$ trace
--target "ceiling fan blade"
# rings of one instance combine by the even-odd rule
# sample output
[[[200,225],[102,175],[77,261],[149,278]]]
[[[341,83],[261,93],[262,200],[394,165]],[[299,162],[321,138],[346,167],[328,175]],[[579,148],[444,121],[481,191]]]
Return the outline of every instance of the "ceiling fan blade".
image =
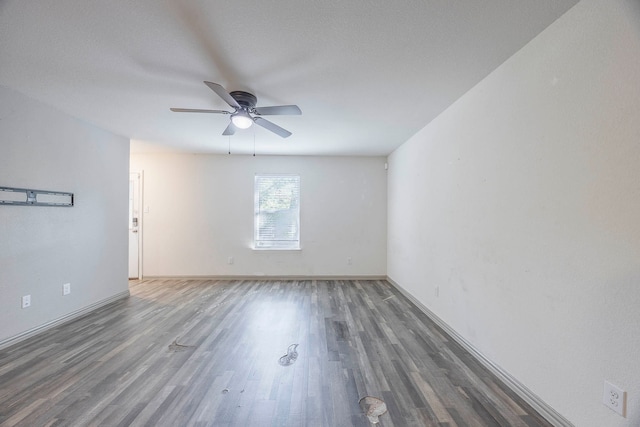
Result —
[[[235,135],[236,128],[235,126],[231,121],[225,130],[222,135],[225,136]]]
[[[281,105],[283,106],[278,106],[256,107],[254,110],[256,114],[263,115],[300,115],[303,113],[297,105]]]
[[[283,128],[263,118],[259,117],[256,117],[252,120],[258,125],[266,129],[271,131],[284,138],[288,138],[292,133]]]
[[[200,113],[206,113],[227,114],[231,114],[231,112],[223,110],[217,110],[199,109],[195,109],[175,108],[170,108],[171,111],[176,112]]]
[[[236,100],[220,85],[212,82],[204,81],[204,83],[216,93],[220,97],[231,106],[235,108],[240,108],[240,106]]]

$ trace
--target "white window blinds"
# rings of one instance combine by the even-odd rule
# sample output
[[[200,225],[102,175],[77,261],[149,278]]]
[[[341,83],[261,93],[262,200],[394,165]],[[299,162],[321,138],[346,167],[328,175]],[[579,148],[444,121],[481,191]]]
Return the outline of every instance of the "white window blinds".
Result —
[[[256,249],[300,249],[300,232],[299,228],[300,208],[300,177],[296,175],[255,175],[254,200],[254,237]]]

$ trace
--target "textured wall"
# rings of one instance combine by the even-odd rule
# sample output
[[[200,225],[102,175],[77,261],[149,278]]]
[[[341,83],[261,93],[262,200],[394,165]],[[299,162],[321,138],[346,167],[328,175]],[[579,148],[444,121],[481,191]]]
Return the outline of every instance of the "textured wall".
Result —
[[[632,1],[583,0],[389,157],[388,275],[492,360],[578,426],[640,426],[640,333],[640,119],[640,5]],[[629,411],[625,420],[601,404],[604,379],[629,390]]]
[[[127,291],[127,210],[129,141],[82,122],[9,89],[0,88],[0,186],[74,192],[76,205],[71,208],[19,206],[0,206],[0,341],[7,339]],[[20,307],[21,296],[28,294],[32,296],[32,306],[26,310]],[[71,283],[72,294],[62,297],[62,283]]]
[[[144,176],[143,205],[149,209],[143,216],[143,274],[147,276],[216,275],[252,275],[358,276],[367,275],[382,276],[386,275],[386,182],[385,159],[380,157],[217,156],[212,155],[156,154],[133,154],[131,158],[131,171],[142,171]],[[291,173],[301,175],[301,251],[253,251],[254,177],[256,173]],[[233,264],[226,263],[229,257],[235,258]]]

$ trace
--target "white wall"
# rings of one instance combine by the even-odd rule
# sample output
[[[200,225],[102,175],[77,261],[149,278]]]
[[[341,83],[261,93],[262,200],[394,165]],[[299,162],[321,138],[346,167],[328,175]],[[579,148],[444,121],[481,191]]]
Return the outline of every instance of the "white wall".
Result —
[[[149,211],[143,214],[143,275],[152,276],[386,276],[386,172],[384,168],[385,159],[378,157],[305,157],[235,156],[180,154],[146,154],[131,155],[131,171],[143,171],[143,204]],[[295,173],[301,176],[301,251],[253,251],[253,199],[254,177],[256,173]],[[232,266],[227,263],[228,257],[235,258]],[[346,260],[351,257],[351,266]]]
[[[0,85],[0,186],[71,192],[75,193],[75,207],[0,206],[0,344],[41,326],[128,291],[127,268],[128,139],[118,137],[80,121]],[[21,297],[28,294],[32,296],[32,307],[21,310]],[[62,283],[71,283],[72,294],[62,297]]]
[[[388,208],[388,275],[484,354],[579,427],[639,426],[640,420],[640,3],[636,1],[583,0],[389,157]],[[601,404],[605,378],[629,391],[628,417],[624,419]]]

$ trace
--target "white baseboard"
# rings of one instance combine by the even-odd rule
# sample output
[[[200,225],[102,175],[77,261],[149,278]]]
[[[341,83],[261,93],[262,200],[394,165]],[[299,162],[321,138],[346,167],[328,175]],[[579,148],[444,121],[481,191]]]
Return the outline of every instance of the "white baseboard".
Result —
[[[386,280],[391,284],[452,338],[459,344],[487,369],[505,383],[509,388],[526,402],[550,423],[557,427],[575,427],[572,423],[565,418],[553,408],[502,368],[490,360],[463,337],[419,301],[411,294],[387,276]]]
[[[73,312],[67,314],[59,318],[28,330],[4,340],[0,341],[0,350],[4,349],[10,346],[27,339],[40,333],[58,326],[62,324],[73,320],[89,313],[99,308],[130,296],[129,290],[126,290],[106,299],[95,303]]]
[[[343,276],[318,276],[296,275],[287,276],[287,275],[274,276],[266,275],[233,275],[229,276],[217,275],[206,275],[200,276],[196,275],[192,276],[151,276],[145,275],[142,280],[266,280],[280,280],[284,281],[289,280],[387,280],[387,277],[382,275],[365,275]]]

